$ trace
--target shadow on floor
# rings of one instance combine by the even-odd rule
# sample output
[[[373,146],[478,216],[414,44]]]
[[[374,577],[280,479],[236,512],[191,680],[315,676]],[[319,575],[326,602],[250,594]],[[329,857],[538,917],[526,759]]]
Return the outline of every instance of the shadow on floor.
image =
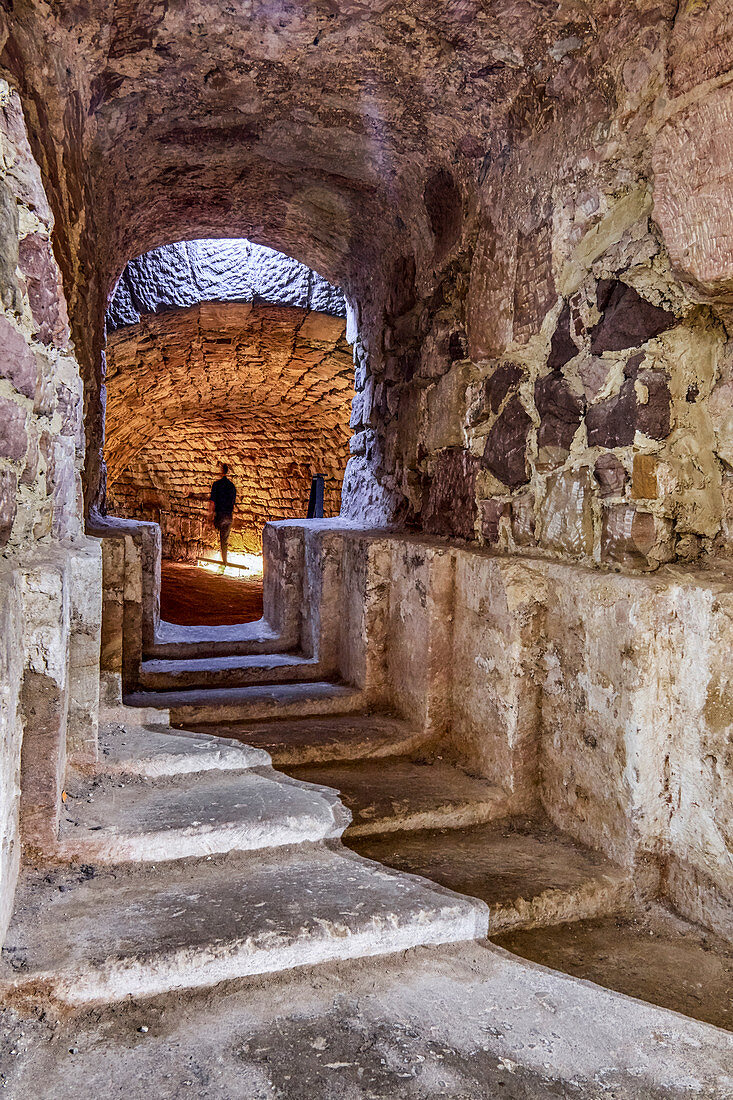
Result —
[[[262,580],[244,580],[218,575],[192,565],[163,561],[161,573],[161,619],[179,625],[230,625],[259,620],[263,614]]]

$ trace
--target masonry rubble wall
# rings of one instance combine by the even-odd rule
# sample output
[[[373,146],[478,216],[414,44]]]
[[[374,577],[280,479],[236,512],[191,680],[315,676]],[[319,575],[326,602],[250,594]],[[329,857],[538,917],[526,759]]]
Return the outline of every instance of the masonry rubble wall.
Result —
[[[81,379],[69,333],[65,301],[51,241],[54,224],[36,161],[31,153],[19,97],[6,82],[0,79],[0,623],[0,943],[7,928],[20,862],[47,859],[55,847],[67,764],[96,758],[99,690],[99,652],[101,605],[101,555],[99,543],[84,534],[80,475],[84,458],[83,399]]]

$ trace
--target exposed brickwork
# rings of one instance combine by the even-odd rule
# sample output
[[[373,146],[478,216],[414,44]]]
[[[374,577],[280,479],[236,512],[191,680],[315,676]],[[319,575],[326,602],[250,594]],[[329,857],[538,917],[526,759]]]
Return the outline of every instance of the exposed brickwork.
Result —
[[[106,461],[108,465],[110,511],[161,523],[166,556],[195,558],[215,547],[217,535],[206,521],[208,493],[220,458],[228,463],[239,494],[230,547],[260,550],[262,527],[268,520],[306,516],[312,474],[326,475],[325,515],[338,515],[342,476],[348,456],[349,421],[354,369],[342,319],[289,307],[262,304],[206,303],[147,317],[110,335],[108,346]]]

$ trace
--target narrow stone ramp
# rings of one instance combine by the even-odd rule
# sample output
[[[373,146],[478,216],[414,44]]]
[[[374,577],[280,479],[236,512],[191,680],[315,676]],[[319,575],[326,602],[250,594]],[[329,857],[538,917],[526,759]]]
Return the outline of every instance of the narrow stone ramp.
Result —
[[[403,756],[421,749],[426,743],[426,735],[400,718],[380,713],[359,713],[337,716],[296,718],[261,721],[191,725],[191,731],[233,739],[250,747],[266,751],[270,756],[274,765],[282,768],[299,765]]]
[[[420,945],[450,943],[485,936],[489,921],[484,904],[455,895],[416,877],[381,868],[346,851],[321,845],[269,852],[236,854],[151,867],[77,874],[67,871],[41,877],[25,877],[19,888],[15,914],[7,936],[0,990],[2,997],[42,995],[73,1004],[108,1001],[217,984],[226,980],[330,961],[392,953]]]
[[[390,832],[408,833],[412,830],[439,827],[460,829],[508,815],[509,800],[505,791],[484,780],[469,776],[463,770],[440,759],[416,761],[408,757],[392,757],[375,760],[309,765],[287,769],[290,775],[301,780],[337,789],[354,817],[347,830],[351,836]]]
[[[506,931],[558,925],[622,911],[634,901],[634,885],[631,875],[599,853],[580,845],[545,822],[516,818],[462,829],[432,829],[399,834],[389,833],[367,836],[347,836],[345,842],[356,852],[393,868],[423,876],[461,894],[475,896],[488,904],[490,935]]]

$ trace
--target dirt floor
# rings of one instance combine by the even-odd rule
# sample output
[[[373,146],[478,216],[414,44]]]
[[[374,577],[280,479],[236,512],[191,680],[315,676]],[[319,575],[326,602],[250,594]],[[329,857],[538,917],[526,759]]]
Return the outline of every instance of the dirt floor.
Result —
[[[8,1007],[0,1011],[0,1090],[11,1100],[112,1100],[357,1100],[729,1100],[733,1093],[733,1035],[511,957],[487,942],[413,950],[403,954],[314,967],[248,979],[209,990],[172,992],[169,996],[55,1014],[51,1005],[26,1014]]]
[[[163,562],[161,574],[161,619],[179,625],[230,625],[258,620],[262,615],[262,581],[242,580],[226,576],[220,576],[198,567],[181,563]]]
[[[733,946],[700,927],[682,920],[659,905],[651,905],[645,911],[503,934],[491,938],[497,945],[525,958],[722,1028],[733,1030]]]

